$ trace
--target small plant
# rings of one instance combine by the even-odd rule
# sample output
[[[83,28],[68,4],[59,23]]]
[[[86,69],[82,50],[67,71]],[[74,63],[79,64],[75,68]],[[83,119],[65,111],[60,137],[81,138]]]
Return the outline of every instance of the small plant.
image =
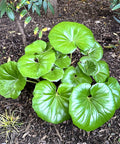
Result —
[[[19,123],[20,117],[15,115],[15,111],[11,112],[12,111],[8,112],[6,109],[4,114],[0,114],[0,135],[6,134],[6,144],[8,142],[7,139],[9,137],[9,133],[12,133],[14,131],[19,132],[18,128],[17,127],[23,123]]]
[[[15,17],[14,12],[16,11],[20,13],[20,19],[24,17],[26,14],[27,16],[24,23],[25,23],[25,27],[33,18],[30,15],[29,11],[31,8],[33,13],[36,12],[39,16],[41,15],[40,10],[42,6],[45,12],[46,15],[48,8],[50,9],[53,14],[54,14],[54,9],[50,2],[47,0],[29,0],[31,1],[25,0],[20,0],[20,2],[16,2],[16,0],[13,1],[9,0],[2,0],[0,3],[0,18],[2,18],[2,17],[6,12],[7,14],[7,15],[13,22],[15,19]],[[19,10],[22,8],[22,11]]]
[[[9,1],[5,0],[1,0],[0,5],[0,18],[2,18],[2,16],[6,13],[9,18],[10,18],[13,22],[15,18],[14,14],[15,8],[15,1],[10,1],[12,0]]]
[[[112,11],[116,11],[114,12],[118,17],[118,18],[115,16],[112,17],[119,23],[120,23],[120,12],[117,12],[118,9],[120,9],[120,0],[112,0],[110,1],[111,3],[110,7]]]
[[[66,120],[71,119],[76,126],[87,131],[92,131],[99,127],[109,120],[114,114],[116,109],[120,108],[120,86],[118,82],[114,77],[110,77],[108,64],[105,61],[101,60],[103,55],[103,50],[99,43],[95,39],[90,29],[83,25],[78,23],[72,22],[61,22],[52,28],[48,36],[50,42],[46,42],[42,40],[38,40],[29,45],[25,49],[25,53],[17,62],[11,61],[0,66],[0,94],[6,98],[11,98],[16,99],[20,94],[22,89],[24,89],[26,82],[32,82],[36,84],[33,93],[32,106],[34,110],[40,118],[48,122],[56,124],[60,123]],[[83,56],[80,59],[76,67],[72,66],[72,53],[78,48]]]

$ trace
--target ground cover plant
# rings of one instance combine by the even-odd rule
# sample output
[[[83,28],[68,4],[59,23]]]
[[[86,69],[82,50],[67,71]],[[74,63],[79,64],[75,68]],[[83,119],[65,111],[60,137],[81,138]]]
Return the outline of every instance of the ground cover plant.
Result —
[[[112,0],[110,1],[111,3],[110,7],[112,11],[115,11],[113,12],[117,15],[115,16],[114,14],[113,18],[119,23],[120,23],[120,12],[119,14],[120,6],[120,0]],[[117,17],[116,18],[116,16],[117,16]]]
[[[116,109],[120,108],[120,86],[116,79],[112,77],[110,77],[108,64],[105,61],[101,60],[103,55],[103,51],[100,45],[95,39],[90,29],[81,24],[72,22],[61,22],[52,28],[48,36],[50,42],[46,42],[42,40],[38,40],[29,45],[25,49],[25,53],[17,62],[11,61],[0,66],[0,94],[6,98],[11,98],[16,99],[20,94],[21,90],[23,90],[25,85],[27,81],[32,82],[36,84],[33,93],[32,106],[34,110],[40,118],[48,122],[57,124],[69,119],[72,118],[73,123],[78,127],[87,131],[92,131],[99,127],[109,120],[114,114]],[[75,68],[71,64],[72,53],[77,49],[79,49],[82,55],[83,55]]]

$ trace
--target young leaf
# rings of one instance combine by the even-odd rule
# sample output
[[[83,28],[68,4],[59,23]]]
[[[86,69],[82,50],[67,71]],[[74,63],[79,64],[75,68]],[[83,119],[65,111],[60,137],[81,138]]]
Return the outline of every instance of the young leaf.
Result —
[[[112,8],[112,11],[116,10],[120,8],[120,3],[116,5]]]
[[[40,16],[41,14],[40,15],[40,10],[38,6],[36,5],[35,4],[35,9],[37,14]]]
[[[24,17],[27,13],[27,10],[22,10],[20,14],[20,19]]]
[[[26,1],[26,4],[30,4],[30,1]]]
[[[3,18],[1,17],[5,14],[6,10],[7,9],[2,9],[0,14],[0,18]]]
[[[27,0],[21,0],[20,3],[20,5],[24,5]]]
[[[26,47],[25,48],[25,54],[28,54],[31,55],[29,54],[34,55],[35,54],[39,54],[45,50],[46,46],[47,45],[45,41],[39,40],[37,40],[35,41]]]
[[[96,82],[105,82],[109,76],[110,75],[109,72],[109,68],[108,64],[104,61],[101,61],[97,62],[97,69],[98,69],[97,73],[92,75]]]
[[[11,8],[7,8],[7,11],[6,11],[9,18],[10,18],[13,22],[15,18],[13,10]]]
[[[98,42],[95,42],[93,47],[92,47],[87,51],[81,51],[82,54],[87,55],[87,57],[93,60],[94,61],[98,61],[102,58],[103,54],[103,50],[101,46]]]
[[[1,0],[0,5],[0,12],[5,6],[6,8],[6,1],[5,0]]]
[[[57,59],[55,62],[55,65],[61,68],[67,68],[71,63],[71,59],[66,55],[62,55],[58,58]]]
[[[43,35],[42,31],[40,31],[39,34],[39,39],[41,39]]]
[[[81,24],[73,22],[62,22],[53,27],[48,36],[49,38],[49,40],[51,44],[54,48],[56,50],[64,54],[66,54],[74,52],[77,47],[81,48],[80,49],[85,51],[89,49],[94,46],[94,44],[95,40],[93,35],[90,29],[89,29],[85,26]]]
[[[0,9],[1,13],[0,14],[0,18],[3,18],[1,17],[5,14],[7,7],[6,2],[3,0],[0,2]]]
[[[94,85],[91,88],[91,85],[87,83],[81,83],[83,84],[79,84],[78,86],[74,88],[72,93],[70,97],[69,110],[72,120],[75,125],[81,129],[88,131],[92,131],[99,127],[109,120],[114,114],[115,110],[115,105],[112,93],[111,92],[107,85],[103,83],[98,83]]]
[[[43,8],[45,12],[46,15],[47,11],[48,5],[46,0],[44,0],[43,3]]]
[[[61,83],[67,83],[73,86],[74,87],[81,83],[92,83],[92,80],[89,76],[85,75],[79,67],[74,68],[72,65],[70,68],[69,66],[69,68],[65,70],[63,77],[61,81],[63,82]]]
[[[50,2],[48,0],[48,7],[51,11],[53,15],[54,13],[54,9]]]
[[[0,95],[4,96],[6,98],[11,98],[16,99],[20,94],[24,87],[26,83],[26,78],[23,77],[18,70],[17,65],[17,63],[12,61],[9,62],[4,64],[3,63],[0,67]]]
[[[28,16],[25,20],[24,23],[24,27],[30,22],[32,18],[30,17],[32,16]]]
[[[42,0],[38,0],[39,4],[39,8],[41,8],[43,1]]]
[[[114,77],[110,77],[106,83],[108,87],[109,87],[112,92],[114,99],[115,99],[116,109],[120,108],[120,86],[118,82]]]
[[[98,62],[94,61],[87,56],[85,56],[81,58],[79,63],[78,64],[79,68],[87,75],[90,76],[91,74],[91,76],[96,74],[98,70],[97,63]]]
[[[46,52],[39,54],[41,55],[27,55],[27,54],[21,57],[18,61],[18,68],[23,76],[31,78],[37,79],[42,76],[49,72],[51,69],[55,61],[55,52],[52,50]]]
[[[60,123],[66,120],[70,119],[70,116],[68,112],[69,100],[70,95],[72,90],[72,88],[66,84],[61,84],[58,88],[57,92],[56,93],[56,88],[55,84],[52,83],[48,81],[44,80],[36,84],[35,89],[33,93],[34,96],[32,100],[32,106],[34,110],[40,118],[48,122],[50,122],[56,124]]]
[[[35,27],[34,31],[34,35],[37,35],[38,31],[39,31],[39,27]]]
[[[28,3],[28,10],[30,10],[32,6],[32,2],[31,1],[29,5]]]
[[[47,80],[52,82],[56,82],[60,80],[63,76],[64,72],[63,69],[55,67],[56,68],[54,68],[48,73],[41,77]]]

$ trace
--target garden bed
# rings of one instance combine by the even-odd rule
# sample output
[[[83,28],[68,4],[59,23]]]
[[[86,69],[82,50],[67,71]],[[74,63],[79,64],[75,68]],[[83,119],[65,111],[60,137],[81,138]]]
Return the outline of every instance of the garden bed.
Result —
[[[119,131],[120,123],[120,110],[118,109],[113,117],[109,121],[99,128],[91,132],[86,132],[74,126],[71,120],[66,121],[60,124],[56,125],[46,122],[38,118],[32,107],[32,93],[35,85],[28,82],[18,99],[14,100],[10,99],[6,99],[0,96],[0,114],[4,114],[5,109],[9,111],[15,111],[15,114],[20,116],[19,122],[23,122],[21,126],[17,126],[18,131],[12,130],[7,137],[8,143],[13,144],[74,144],[119,144],[120,138],[120,129]],[[109,1],[100,1],[98,0],[94,1],[87,0],[83,2],[83,1],[74,0],[74,2],[71,1],[69,7],[66,1],[60,0],[58,3],[58,17],[49,18],[44,15],[40,17],[36,15],[33,15],[35,20],[39,25],[40,28],[48,27],[52,28],[56,24],[63,21],[71,21],[81,23],[91,29],[97,41],[102,45],[104,52],[103,60],[107,62],[109,66],[111,76],[115,77],[120,83],[120,44],[118,43],[120,35],[120,25],[112,18],[113,14],[110,10],[109,5]],[[13,22],[8,19],[6,15],[0,21],[0,62],[1,64],[5,63],[10,60],[17,61],[24,53],[24,46],[21,33],[20,32],[16,21]],[[36,25],[32,22],[27,25],[24,31],[25,31],[27,45],[34,41],[38,39],[38,37],[33,35],[33,30]],[[75,51],[73,55],[73,61],[76,65],[80,57],[79,51]],[[5,133],[0,136],[0,144],[5,143],[6,138]],[[42,40],[48,41],[48,31],[43,36]],[[116,48],[110,48],[110,45],[115,45]],[[21,25],[23,25],[24,20],[20,21]],[[20,17],[16,14],[16,20]],[[0,132],[2,132],[1,128]]]

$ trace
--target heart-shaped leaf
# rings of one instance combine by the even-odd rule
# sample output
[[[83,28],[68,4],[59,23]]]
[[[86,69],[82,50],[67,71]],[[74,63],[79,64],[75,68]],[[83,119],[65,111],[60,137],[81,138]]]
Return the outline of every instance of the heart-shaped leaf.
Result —
[[[107,85],[110,89],[111,90],[115,100],[116,108],[116,109],[120,108],[120,86],[118,82],[114,77],[110,77],[106,83]]]
[[[63,69],[55,67],[56,68],[54,68],[48,73],[41,77],[43,78],[50,81],[56,82],[60,80],[63,76],[64,72]]]
[[[106,84],[102,83],[98,83],[94,85],[91,88],[91,85],[87,83],[82,83],[73,89],[73,91],[70,97],[69,110],[69,112],[73,121],[74,124],[81,129],[83,129],[87,131],[91,131],[94,130],[102,125],[106,122],[114,115],[115,109],[115,104],[113,96],[111,92],[111,91]]]
[[[58,58],[57,59],[55,62],[55,65],[61,68],[67,68],[71,63],[71,59],[66,55],[62,55]]]
[[[95,42],[93,47],[91,48],[87,51],[81,51],[82,55],[83,54],[88,56],[85,57],[93,60],[98,61],[102,58],[103,54],[103,50],[101,46],[98,42]],[[84,58],[83,56],[82,58]]]
[[[32,43],[25,48],[25,54],[39,54],[44,51],[47,45],[46,42],[45,42],[41,40],[36,40],[36,41]]]
[[[74,68],[72,65],[70,68],[69,66],[69,68],[65,70],[65,72],[61,81],[63,82],[61,83],[67,83],[71,85],[73,85],[73,87],[74,87],[79,84],[82,83],[92,83],[92,80],[89,76],[85,75],[79,67]]]
[[[90,76],[91,75],[95,75],[96,74],[98,70],[97,63],[98,62],[94,61],[88,57],[86,56],[85,58],[85,56],[81,58],[79,63],[78,64],[79,68],[87,75]]]
[[[17,65],[17,63],[12,61],[9,62],[4,64],[3,63],[0,67],[0,95],[4,96],[6,98],[11,98],[16,99],[20,94],[24,87],[26,83],[26,78],[23,77],[18,70]]]
[[[91,49],[89,48],[93,47],[95,40],[93,34],[90,29],[89,29],[85,26],[81,24],[73,22],[62,22],[53,27],[48,36],[49,38],[49,40],[51,44],[54,48],[56,50],[64,54],[66,54],[74,52],[77,47],[81,48],[80,49],[85,51],[86,50]]]
[[[105,82],[109,76],[110,75],[109,72],[109,68],[108,64],[104,61],[98,61],[97,64],[97,69],[98,69],[97,73],[92,75],[96,82]]]
[[[68,111],[69,99],[72,89],[73,88],[66,84],[61,84],[58,88],[57,92],[55,84],[52,83],[46,80],[45,80],[36,84],[35,89],[33,93],[34,96],[32,100],[32,106],[34,110],[40,118],[48,122],[54,123],[57,124],[69,119],[70,119],[70,116]]]
[[[22,75],[26,77],[33,78],[37,79],[38,78],[44,75],[50,71],[55,61],[55,52],[52,50],[39,54],[41,55],[25,55],[21,57],[18,61],[18,67]]]

